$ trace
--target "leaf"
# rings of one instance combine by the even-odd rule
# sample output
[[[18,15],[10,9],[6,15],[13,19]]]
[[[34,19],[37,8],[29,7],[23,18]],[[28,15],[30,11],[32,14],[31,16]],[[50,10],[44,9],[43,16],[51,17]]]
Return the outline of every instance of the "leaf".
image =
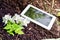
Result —
[[[8,24],[3,28],[6,29],[11,29],[11,25],[8,25]]]
[[[18,28],[18,25],[14,23],[13,25],[12,23],[12,29],[15,30]]]
[[[19,27],[21,29],[25,29],[23,27]]]
[[[19,32],[18,30],[18,34],[24,34],[24,32],[20,30]]]
[[[7,25],[3,28],[7,30],[7,31],[10,35],[14,35],[14,32],[18,34],[24,34],[23,33],[22,29],[24,29],[21,22],[20,24],[19,24],[11,22],[12,21],[8,21]],[[21,30],[21,33],[20,32]]]
[[[14,36],[14,33],[11,31],[7,31],[9,34]]]
[[[18,28],[18,29],[15,30],[15,33],[20,34],[24,34],[23,31]]]
[[[19,30],[20,32],[20,28],[19,28],[15,30],[15,31],[17,34]]]

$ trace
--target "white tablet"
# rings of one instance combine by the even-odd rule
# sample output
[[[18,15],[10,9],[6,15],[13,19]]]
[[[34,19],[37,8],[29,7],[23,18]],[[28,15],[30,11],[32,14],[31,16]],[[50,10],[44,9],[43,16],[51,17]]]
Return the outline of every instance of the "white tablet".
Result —
[[[21,16],[22,16],[33,22],[42,27],[48,30],[50,30],[56,18],[56,17],[40,9],[34,6],[29,4],[23,11],[21,14]]]

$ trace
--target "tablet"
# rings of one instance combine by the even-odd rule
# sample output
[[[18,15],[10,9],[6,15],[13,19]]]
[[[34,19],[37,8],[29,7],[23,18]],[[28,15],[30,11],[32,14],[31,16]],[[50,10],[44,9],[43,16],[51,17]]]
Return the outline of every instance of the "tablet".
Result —
[[[44,11],[30,4],[22,11],[21,16],[22,16],[33,22],[38,25],[48,30],[50,30],[56,18],[55,16],[51,15],[51,14]]]

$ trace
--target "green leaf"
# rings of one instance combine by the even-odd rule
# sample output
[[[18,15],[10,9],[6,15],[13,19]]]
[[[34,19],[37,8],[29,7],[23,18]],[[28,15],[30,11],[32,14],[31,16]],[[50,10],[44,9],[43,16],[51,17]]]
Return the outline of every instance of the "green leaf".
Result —
[[[7,24],[4,28],[5,29],[10,29],[11,27],[12,26]]]
[[[14,36],[14,33],[11,31],[7,31],[9,34]]]
[[[17,34],[19,30],[20,32],[20,28],[19,28],[15,30],[15,31]]]
[[[18,34],[24,34],[24,32],[20,30],[19,32],[18,30]]]
[[[15,30],[15,33],[20,34],[24,34],[22,30],[21,31],[19,27],[18,29]]]
[[[19,27],[21,29],[25,29],[23,27]]]
[[[4,30],[5,28],[10,35],[14,35],[14,32],[18,34],[24,34],[22,30],[23,29],[24,29],[21,22],[20,24],[10,22],[9,20],[7,24],[4,28]]]
[[[12,23],[12,29],[15,30],[18,28],[18,25],[14,23],[13,25]]]

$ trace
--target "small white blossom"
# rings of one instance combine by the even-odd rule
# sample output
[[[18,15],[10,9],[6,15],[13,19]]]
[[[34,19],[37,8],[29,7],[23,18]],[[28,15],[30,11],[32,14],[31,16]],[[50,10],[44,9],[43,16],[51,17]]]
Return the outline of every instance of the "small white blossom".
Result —
[[[30,23],[31,22],[27,19],[24,19],[23,24],[24,26],[28,26],[26,25]]]
[[[16,14],[12,17],[12,19],[10,15],[6,15],[3,17],[3,21],[6,25],[8,20],[12,22],[15,22],[16,20],[16,23],[22,22],[22,25],[27,26],[28,22],[29,24],[30,22],[28,19],[24,18],[17,14]]]
[[[31,22],[25,18],[24,18],[17,14],[16,14],[11,18],[17,22],[15,23],[23,22],[21,23],[25,26],[27,26],[28,22],[29,23]]]
[[[18,20],[20,16],[17,14],[16,14],[11,18],[14,20]]]
[[[25,19],[19,16],[21,15],[16,14],[11,18],[17,22],[15,23],[19,23],[19,21],[23,22],[21,21]]]
[[[6,25],[7,23],[8,19],[9,20],[13,22],[13,21],[10,15],[6,15],[3,17],[3,21]]]

